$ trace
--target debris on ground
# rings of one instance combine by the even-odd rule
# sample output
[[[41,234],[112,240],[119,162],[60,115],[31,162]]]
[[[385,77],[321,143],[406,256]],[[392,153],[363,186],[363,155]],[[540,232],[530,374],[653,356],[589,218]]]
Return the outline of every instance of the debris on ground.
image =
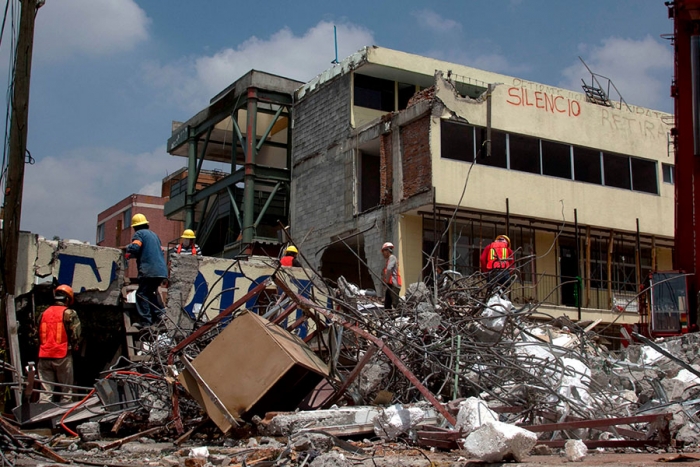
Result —
[[[700,337],[690,334],[652,342],[644,339],[619,350],[612,350],[605,325],[550,318],[531,303],[516,306],[509,299],[509,291],[491,283],[481,274],[440,281],[438,285],[412,284],[397,309],[384,310],[376,294],[367,294],[341,278],[336,290],[313,276],[314,294],[298,293],[285,269],[278,269],[232,305],[208,320],[205,308],[195,320],[170,319],[140,332],[138,361],[119,360],[80,401],[23,419],[20,428],[1,418],[0,443],[2,462],[13,465],[9,456],[33,455],[53,460],[92,463],[122,462],[132,452],[162,465],[253,465],[344,465],[394,452],[450,451],[487,462],[521,461],[533,452],[542,455],[563,453],[569,461],[582,460],[590,449],[647,449],[656,452],[698,446],[700,435],[700,366],[696,366]],[[28,437],[20,429],[44,424],[65,434],[57,437]],[[246,308],[263,294],[267,294],[264,307]]]

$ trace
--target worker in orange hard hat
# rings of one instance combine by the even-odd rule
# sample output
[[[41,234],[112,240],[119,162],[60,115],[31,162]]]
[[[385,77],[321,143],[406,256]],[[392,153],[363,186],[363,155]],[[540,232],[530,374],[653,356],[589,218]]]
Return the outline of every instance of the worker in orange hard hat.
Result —
[[[399,302],[399,293],[402,285],[397,258],[393,255],[394,246],[391,242],[387,242],[382,245],[382,254],[386,261],[382,276],[382,280],[386,287],[384,306],[385,310],[394,308]]]
[[[493,282],[505,286],[510,282],[510,276],[513,268],[514,260],[509,237],[505,235],[498,235],[495,240],[486,247],[482,252],[480,259],[481,271],[488,274],[489,282]]]
[[[181,242],[172,251],[173,253],[181,255],[187,255],[200,256],[202,255],[200,247],[195,243],[196,236],[193,230],[189,229],[185,229],[181,236]]]
[[[46,309],[39,317],[39,358],[37,367],[43,390],[47,391],[40,394],[39,402],[51,402],[54,391],[65,393],[61,398],[61,402],[65,403],[71,400],[71,390],[69,386],[74,384],[73,379],[74,372],[73,367],[72,351],[77,350],[81,336],[81,324],[77,313],[69,307],[73,304],[74,296],[72,288],[67,285],[59,285],[54,291],[54,304]],[[55,389],[55,383],[68,386],[60,386]]]
[[[291,245],[286,248],[285,252],[285,256],[279,261],[283,267],[300,267],[302,266],[300,262],[297,258],[298,250],[294,245]]]

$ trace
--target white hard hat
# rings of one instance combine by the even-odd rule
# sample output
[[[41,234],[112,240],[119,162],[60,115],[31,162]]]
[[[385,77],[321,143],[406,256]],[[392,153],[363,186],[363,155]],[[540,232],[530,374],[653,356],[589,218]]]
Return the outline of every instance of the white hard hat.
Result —
[[[387,242],[382,245],[382,251],[387,249],[392,250],[394,249],[394,247],[393,243],[389,242]]]

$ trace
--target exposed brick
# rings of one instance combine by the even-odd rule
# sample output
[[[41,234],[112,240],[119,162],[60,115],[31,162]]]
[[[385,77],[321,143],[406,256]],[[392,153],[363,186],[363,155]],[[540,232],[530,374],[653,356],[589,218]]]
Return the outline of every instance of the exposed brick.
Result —
[[[427,115],[408,124],[400,129],[400,135],[402,150],[403,194],[404,199],[422,192],[431,187],[432,181],[431,160],[430,153],[430,117]]]
[[[383,134],[380,139],[380,203],[384,205],[392,204],[393,200],[392,192],[393,180],[393,152],[392,135],[390,134]]]

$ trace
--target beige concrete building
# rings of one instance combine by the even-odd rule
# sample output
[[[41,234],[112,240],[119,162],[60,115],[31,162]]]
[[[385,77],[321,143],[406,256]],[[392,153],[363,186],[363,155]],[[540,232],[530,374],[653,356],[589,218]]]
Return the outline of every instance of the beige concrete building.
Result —
[[[670,114],[616,102],[589,103],[585,94],[383,48],[367,47],[345,60],[296,90],[293,118],[291,227],[298,239],[309,234],[303,248],[327,278],[343,276],[361,285],[381,287],[377,275],[384,266],[379,247],[387,240],[396,244],[404,286],[430,276],[430,257],[446,261],[450,268],[466,275],[478,269],[480,251],[499,234],[508,233],[517,255],[520,274],[512,294],[516,302],[540,304],[541,311],[617,323],[637,321],[635,295],[644,276],[651,270],[671,270],[674,224],[673,157],[669,148]]]

